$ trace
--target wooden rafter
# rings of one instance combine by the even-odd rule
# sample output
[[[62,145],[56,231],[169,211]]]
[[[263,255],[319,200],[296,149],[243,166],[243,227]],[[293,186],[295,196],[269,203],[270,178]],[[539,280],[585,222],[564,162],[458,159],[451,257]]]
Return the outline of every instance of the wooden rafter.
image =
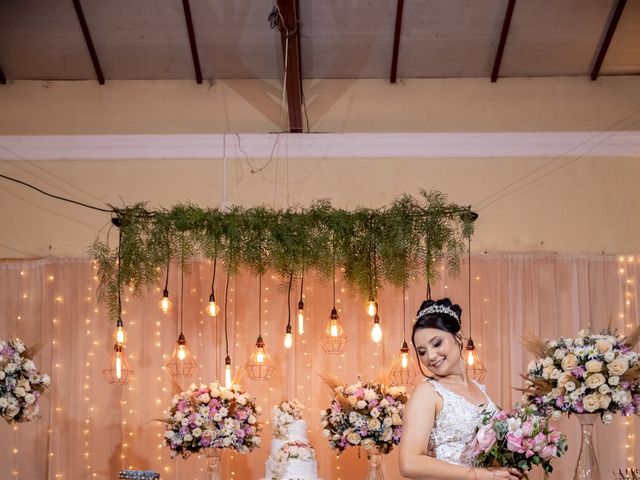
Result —
[[[189,0],[182,0],[186,23],[187,27],[190,46],[195,73],[197,83],[200,84],[202,83],[202,76],[198,53],[194,27],[193,24]]]
[[[282,39],[283,53],[285,57],[286,73],[286,83],[284,87],[286,92],[289,116],[289,127],[291,133],[300,133],[303,131],[302,110],[302,105],[303,101],[302,94],[301,63],[300,36],[300,26],[298,14],[298,0],[277,0],[277,5],[284,23],[280,30]]]
[[[0,84],[4,84],[3,85],[7,83],[7,80],[1,67],[0,68]]]
[[[607,52],[616,29],[623,11],[626,4],[626,0],[619,0],[614,6],[611,13],[608,26],[598,52],[596,58],[591,74],[591,80],[595,81],[598,77]]]
[[[99,84],[103,85],[105,84],[105,80],[94,45],[92,39],[84,14],[82,7],[79,0],[73,0],[74,7],[85,39],[85,42],[87,46]]]
[[[501,34],[491,76],[491,82],[494,83],[497,81],[508,34],[513,13],[515,6],[516,0],[509,0],[503,23]]]
[[[404,0],[397,0],[396,19],[395,24],[393,49],[391,70],[390,79],[390,83],[395,83],[397,78],[397,71],[399,52],[400,41],[402,25],[402,21],[404,4]]]

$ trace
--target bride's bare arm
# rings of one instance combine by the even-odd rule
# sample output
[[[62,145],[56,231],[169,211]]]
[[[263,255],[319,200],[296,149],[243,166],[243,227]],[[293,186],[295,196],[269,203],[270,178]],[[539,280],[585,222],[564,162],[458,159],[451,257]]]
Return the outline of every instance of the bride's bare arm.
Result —
[[[404,477],[414,480],[479,480],[495,478],[500,479],[519,479],[521,474],[514,469],[481,469],[467,466],[455,465],[433,458],[427,454],[428,440],[431,434],[436,414],[438,398],[437,394],[429,382],[421,382],[415,388],[406,406],[403,418],[403,431],[399,451],[399,464],[401,473]]]

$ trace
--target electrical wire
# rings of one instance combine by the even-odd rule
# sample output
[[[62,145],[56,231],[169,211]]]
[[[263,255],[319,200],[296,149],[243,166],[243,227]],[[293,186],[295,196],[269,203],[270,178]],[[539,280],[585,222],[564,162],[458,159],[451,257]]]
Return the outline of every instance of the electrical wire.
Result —
[[[67,202],[81,206],[87,208],[107,213],[116,213],[115,209],[106,209],[87,204],[82,202],[52,194],[32,185],[28,183],[6,175],[0,173],[0,177],[10,181],[20,184],[52,198]]]

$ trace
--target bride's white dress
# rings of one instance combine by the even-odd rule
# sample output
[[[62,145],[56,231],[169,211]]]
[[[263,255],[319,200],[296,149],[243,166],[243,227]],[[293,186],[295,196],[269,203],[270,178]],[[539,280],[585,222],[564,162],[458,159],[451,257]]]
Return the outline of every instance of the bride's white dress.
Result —
[[[428,443],[428,454],[435,458],[449,463],[461,465],[472,465],[469,444],[473,440],[478,426],[482,419],[484,410],[498,411],[496,407],[487,394],[484,385],[474,382],[481,390],[486,398],[487,402],[481,406],[475,405],[463,397],[449,390],[434,379],[427,379],[443,400],[442,407],[435,420]]]

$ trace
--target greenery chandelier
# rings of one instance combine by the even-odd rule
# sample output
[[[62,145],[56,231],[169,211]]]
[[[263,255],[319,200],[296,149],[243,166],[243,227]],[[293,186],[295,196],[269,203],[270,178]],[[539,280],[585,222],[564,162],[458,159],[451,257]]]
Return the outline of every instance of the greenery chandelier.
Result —
[[[442,262],[451,276],[456,274],[476,217],[469,206],[461,206],[448,202],[445,195],[436,191],[421,191],[419,198],[402,195],[387,207],[378,209],[361,208],[351,211],[333,208],[329,200],[319,200],[307,208],[293,208],[278,210],[265,207],[246,208],[235,206],[225,211],[201,208],[190,204],[178,205],[170,209],[147,210],[143,204],[114,209],[115,223],[120,225],[121,240],[119,249],[110,245],[109,236],[98,238],[90,249],[90,255],[98,266],[99,285],[98,298],[107,303],[112,316],[117,316],[117,297],[119,286],[131,286],[136,294],[141,295],[145,287],[157,285],[162,281],[162,271],[170,261],[177,261],[185,267],[194,259],[203,257],[221,260],[232,274],[242,267],[258,275],[273,269],[286,283],[312,270],[327,278],[331,277],[334,264],[343,270],[343,275],[348,284],[367,298],[374,298],[376,290],[385,282],[397,286],[407,285],[408,279],[422,276],[430,281],[435,280],[438,271],[436,265]]]

